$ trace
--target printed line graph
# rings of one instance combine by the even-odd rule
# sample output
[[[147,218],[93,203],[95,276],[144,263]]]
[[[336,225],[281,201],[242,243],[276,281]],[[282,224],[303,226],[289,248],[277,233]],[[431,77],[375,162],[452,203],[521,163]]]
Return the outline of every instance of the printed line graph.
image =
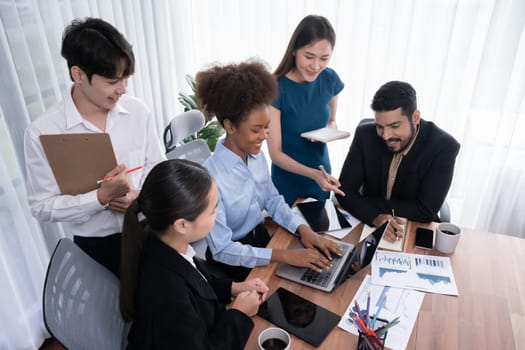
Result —
[[[428,257],[422,258],[417,257],[416,259],[415,257],[415,262],[416,266],[423,265],[425,265],[431,267],[437,267],[444,268],[444,265],[442,260],[433,259],[432,257]]]
[[[387,265],[395,267],[406,267],[407,269],[411,269],[412,265],[410,257],[405,256],[401,256],[385,255],[376,254],[375,258],[378,263],[383,266]]]
[[[435,293],[457,295],[458,293],[449,258],[436,256],[378,251],[375,256],[372,262],[372,281],[377,284],[394,286],[404,288],[417,289]]]
[[[351,317],[356,316],[357,312],[355,306],[354,299],[358,302],[362,315],[366,310],[368,294],[370,297],[370,315],[374,314],[378,308],[380,300],[386,296],[386,300],[379,314],[382,319],[391,321],[399,316],[399,324],[389,330],[389,334],[386,339],[385,347],[392,349],[405,349],[407,345],[413,329],[421,304],[423,300],[424,294],[418,291],[384,285],[373,284],[369,275],[367,275],[361,284],[353,299],[348,306],[339,324],[339,327],[353,334],[357,335],[358,331]]]

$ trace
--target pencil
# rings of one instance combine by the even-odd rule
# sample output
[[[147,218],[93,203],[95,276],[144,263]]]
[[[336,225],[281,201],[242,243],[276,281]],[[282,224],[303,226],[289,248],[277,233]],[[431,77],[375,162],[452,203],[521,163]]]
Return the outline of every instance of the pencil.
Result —
[[[361,320],[363,320],[363,316],[358,302],[356,298],[354,301],[355,308],[358,315]],[[363,324],[366,326],[366,323]]]
[[[115,178],[116,176],[117,175],[114,175],[107,177],[97,181],[97,184],[104,183],[102,182],[107,182]],[[135,171],[140,169],[144,167],[142,166],[138,166],[127,170],[126,173],[127,174],[128,174]]]

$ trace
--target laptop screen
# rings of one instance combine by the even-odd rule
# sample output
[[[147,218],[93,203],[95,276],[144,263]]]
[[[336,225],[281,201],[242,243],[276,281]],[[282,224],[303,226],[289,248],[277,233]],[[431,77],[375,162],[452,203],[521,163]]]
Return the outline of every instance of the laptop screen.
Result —
[[[371,261],[386,228],[387,223],[385,223],[360,242],[355,246],[349,243],[343,242],[338,242],[343,248],[344,252],[342,257],[334,257],[332,269],[317,272],[304,267],[292,266],[282,262],[276,272],[276,275],[296,282],[302,284],[328,292],[330,292],[349,278],[368,265]],[[303,245],[299,242],[296,247],[300,247]]]
[[[365,267],[370,264],[389,221],[377,228],[368,236],[356,245],[352,251],[350,257],[345,261],[342,270],[345,272],[339,275],[340,280],[336,281],[336,285],[341,283]]]

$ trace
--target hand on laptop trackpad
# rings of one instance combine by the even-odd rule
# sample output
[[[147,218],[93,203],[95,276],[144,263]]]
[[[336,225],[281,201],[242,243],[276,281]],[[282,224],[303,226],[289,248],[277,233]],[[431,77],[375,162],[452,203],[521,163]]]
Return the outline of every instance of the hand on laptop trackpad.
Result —
[[[341,246],[343,250],[343,254],[341,258],[332,260],[332,269],[328,270],[308,276],[304,276],[305,271],[313,271],[308,269],[295,268],[286,264],[281,264],[276,272],[277,276],[284,278],[319,289],[329,292],[342,283],[348,278],[367,266],[371,261],[374,254],[386,228],[386,223],[380,227],[376,228],[374,232],[355,246],[344,242],[338,242]]]

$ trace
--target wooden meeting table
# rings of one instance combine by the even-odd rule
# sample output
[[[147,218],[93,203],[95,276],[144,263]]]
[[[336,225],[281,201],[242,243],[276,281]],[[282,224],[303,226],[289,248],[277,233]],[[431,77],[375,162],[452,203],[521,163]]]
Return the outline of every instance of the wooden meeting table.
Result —
[[[525,239],[463,228],[455,253],[446,255],[435,250],[431,251],[415,248],[414,244],[416,227],[436,228],[436,223],[424,224],[409,222],[407,226],[407,236],[404,251],[419,254],[450,256],[459,296],[452,296],[426,293],[409,341],[407,349],[434,349],[438,350],[475,349],[525,349]],[[327,293],[274,276],[278,264],[273,263],[267,266],[254,268],[248,278],[259,277],[269,285],[271,295],[278,287],[283,287],[301,296],[342,316],[356,292],[366,274],[370,274],[370,267],[362,270],[332,292]],[[336,326],[317,349],[356,349],[358,337]],[[296,237],[280,228],[267,246],[274,248],[292,247],[297,241]],[[257,337],[262,330],[275,325],[255,315],[255,325],[245,349],[250,350],[258,350]],[[358,240],[363,227],[360,223],[343,240],[355,244]],[[293,335],[291,350],[316,349]]]

